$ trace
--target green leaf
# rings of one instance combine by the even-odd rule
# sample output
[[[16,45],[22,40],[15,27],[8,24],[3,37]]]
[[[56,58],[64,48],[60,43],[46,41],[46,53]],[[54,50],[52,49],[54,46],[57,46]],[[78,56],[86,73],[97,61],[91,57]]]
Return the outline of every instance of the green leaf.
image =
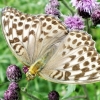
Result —
[[[65,99],[71,95],[72,93],[76,88],[76,84],[69,84],[67,88],[67,93],[66,91],[64,98],[63,96],[62,100]]]

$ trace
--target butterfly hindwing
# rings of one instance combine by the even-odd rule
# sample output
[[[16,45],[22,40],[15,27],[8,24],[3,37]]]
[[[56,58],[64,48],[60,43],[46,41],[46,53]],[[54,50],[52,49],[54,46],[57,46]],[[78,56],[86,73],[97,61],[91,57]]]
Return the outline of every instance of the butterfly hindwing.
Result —
[[[60,43],[56,52],[55,53],[48,62],[44,68],[44,69],[41,70],[39,74],[45,79],[50,80],[54,82],[61,83],[65,83],[63,84],[69,83],[82,84],[95,82],[100,80],[100,73],[99,75],[100,67],[100,56],[97,52],[95,48],[95,44],[90,35],[86,33],[84,33],[80,31],[75,31],[68,33],[68,36]],[[68,41],[70,37],[70,41],[68,43]],[[82,40],[83,38],[84,36],[84,41]],[[79,44],[81,45],[76,45]]]

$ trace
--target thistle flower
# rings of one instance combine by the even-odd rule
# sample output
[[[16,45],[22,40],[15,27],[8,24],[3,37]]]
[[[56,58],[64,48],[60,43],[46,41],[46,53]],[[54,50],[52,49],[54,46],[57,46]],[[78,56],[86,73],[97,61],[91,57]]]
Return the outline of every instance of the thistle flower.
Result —
[[[60,5],[58,0],[49,0],[49,1],[52,6],[53,7],[57,7],[58,9],[59,5]]]
[[[60,13],[58,9],[54,7],[50,4],[47,4],[45,8],[45,13],[48,14],[55,15],[53,16],[58,16],[59,18]]]
[[[78,10],[78,14],[84,18],[89,18],[92,11],[92,9],[94,9],[98,4],[99,3],[95,0],[71,0],[72,5],[76,7],[75,8]]]
[[[19,90],[20,92],[20,89],[18,83],[14,82],[11,82],[8,88],[8,90],[14,90],[18,92]]]
[[[6,72],[7,76],[7,77],[9,81],[15,81],[15,82],[20,80],[22,78],[22,74],[20,68],[15,65],[11,65],[9,66],[8,67]]]
[[[84,23],[81,17],[77,15],[73,15],[75,16],[67,16],[64,18],[64,22],[66,26],[70,29],[74,29],[83,30],[85,26],[84,27]]]
[[[17,92],[9,89],[5,91],[4,96],[4,100],[19,100],[19,97]]]
[[[98,24],[100,24],[100,8],[96,9],[94,9],[91,15],[91,17],[92,21],[95,26]]]
[[[51,91],[48,95],[49,100],[59,100],[59,96],[58,92],[54,91]]]

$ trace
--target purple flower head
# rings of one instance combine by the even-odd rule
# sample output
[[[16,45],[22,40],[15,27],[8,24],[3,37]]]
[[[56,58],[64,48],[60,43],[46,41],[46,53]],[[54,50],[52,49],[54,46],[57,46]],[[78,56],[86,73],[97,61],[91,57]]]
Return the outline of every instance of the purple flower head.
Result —
[[[18,92],[19,90],[20,92],[20,89],[18,83],[14,82],[11,82],[8,88],[8,90],[14,90]]]
[[[58,92],[54,91],[51,91],[48,95],[49,100],[59,100],[59,96]]]
[[[49,0],[49,1],[52,6],[53,7],[57,7],[58,9],[59,5],[60,5],[58,0]]]
[[[97,0],[71,0],[72,5],[75,6],[76,9],[80,9],[81,12],[81,10],[89,13],[90,14],[93,8],[95,8],[98,4]]]
[[[70,29],[74,29],[83,30],[85,26],[84,27],[84,23],[81,17],[77,15],[73,15],[75,16],[66,16],[64,20],[65,25]]]
[[[60,13],[58,9],[54,7],[50,4],[47,4],[45,8],[45,13],[48,14],[54,15],[59,17]]]
[[[20,68],[15,65],[11,65],[9,66],[8,67],[6,72],[7,76],[7,77],[9,81],[15,81],[15,82],[20,80],[22,78],[22,74]]]
[[[23,66],[23,72],[26,74],[28,72],[29,68],[27,66]]]
[[[19,100],[19,97],[17,92],[12,90],[9,90],[9,89],[5,91],[4,96],[4,100]]]
[[[91,15],[91,17],[92,21],[95,26],[98,24],[100,24],[100,8],[95,8],[97,9],[94,9]]]
[[[84,8],[83,10],[79,8],[77,9],[78,13],[81,17],[87,19],[85,18],[90,18],[90,14],[88,12],[84,11]]]

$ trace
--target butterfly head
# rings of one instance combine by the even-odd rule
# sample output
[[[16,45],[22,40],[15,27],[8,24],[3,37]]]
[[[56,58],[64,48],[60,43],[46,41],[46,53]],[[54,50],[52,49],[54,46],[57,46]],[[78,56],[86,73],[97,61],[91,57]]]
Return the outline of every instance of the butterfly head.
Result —
[[[26,76],[27,80],[31,80],[35,78],[36,74],[32,74],[28,71],[26,74]]]
[[[31,80],[34,79],[34,78],[41,69],[43,65],[44,67],[44,60],[42,59],[40,59],[38,60],[33,64],[32,64],[26,74],[27,80]]]

